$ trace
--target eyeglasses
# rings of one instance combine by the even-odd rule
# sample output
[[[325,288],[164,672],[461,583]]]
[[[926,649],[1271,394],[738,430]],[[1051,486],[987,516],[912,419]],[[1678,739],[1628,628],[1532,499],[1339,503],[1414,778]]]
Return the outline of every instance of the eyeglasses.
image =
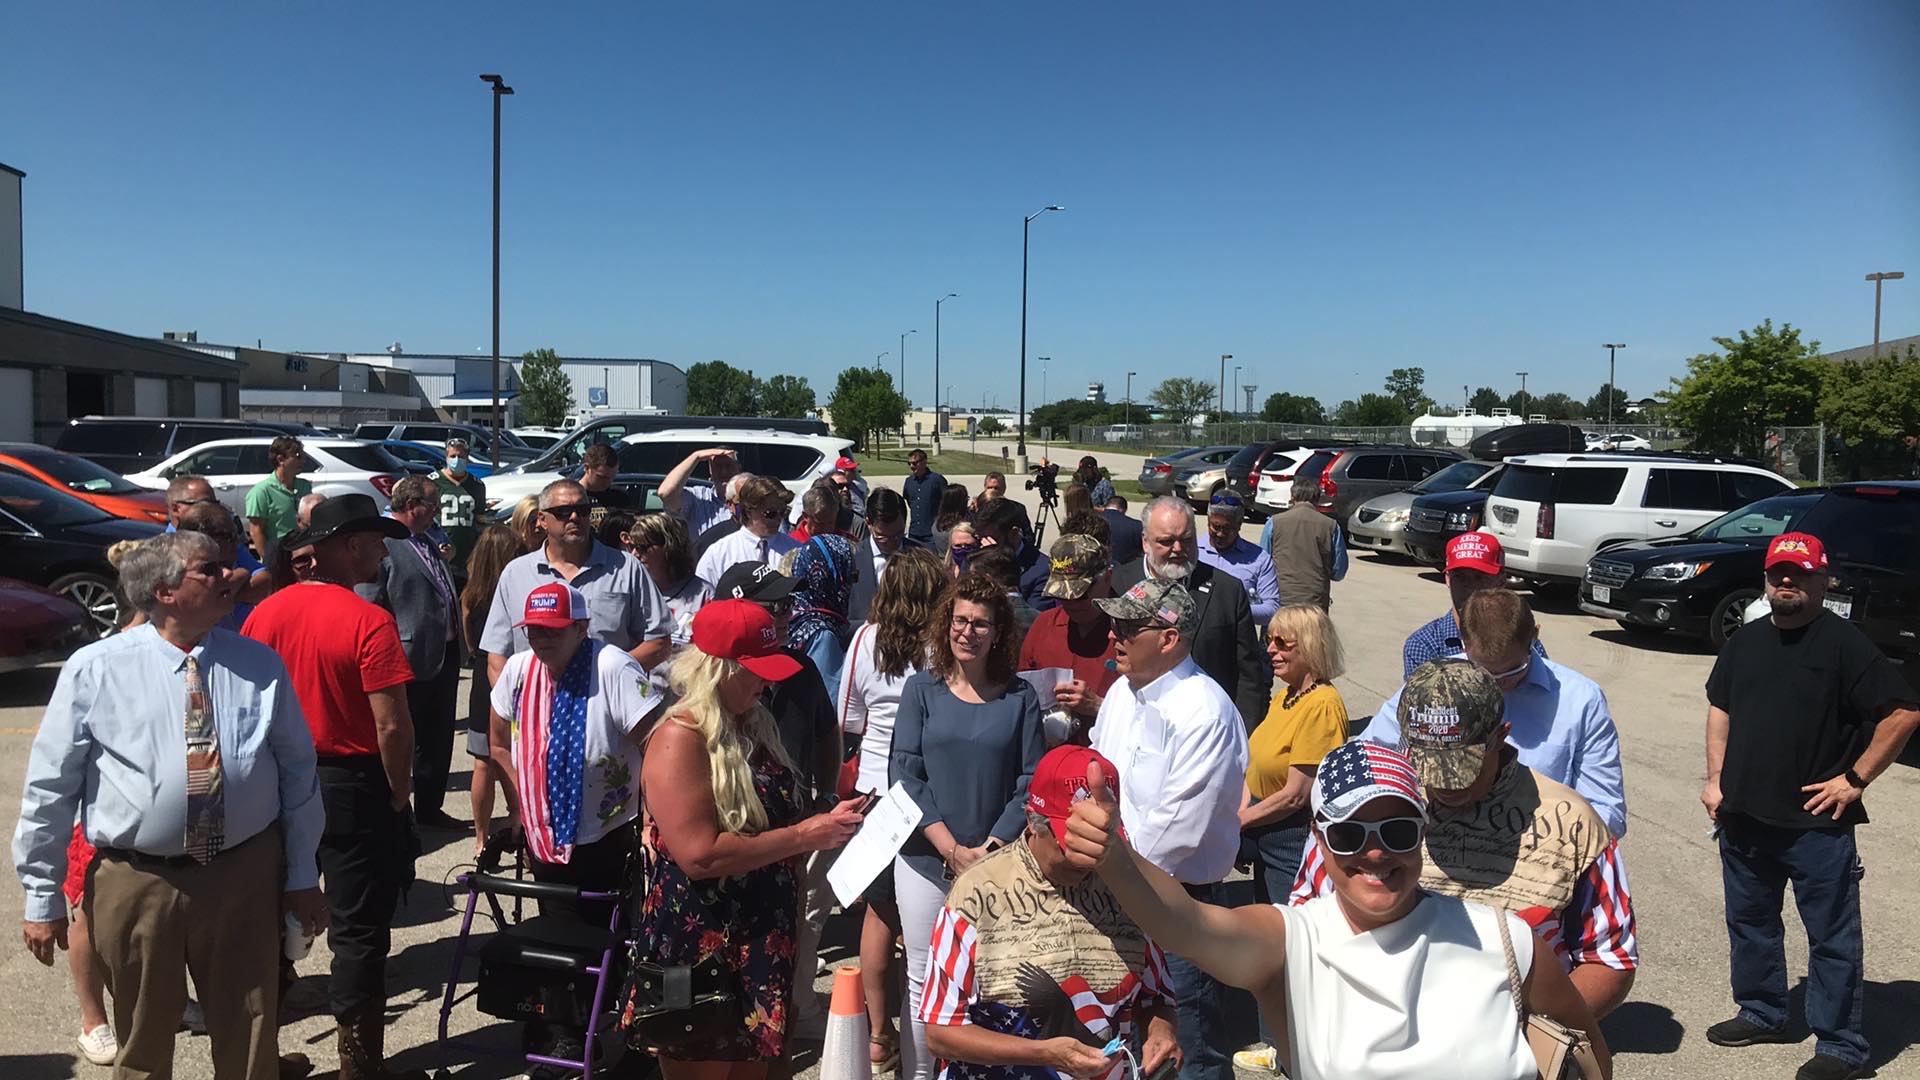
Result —
[[[1270,635],[1266,638],[1268,646],[1285,651],[1292,651],[1296,649],[1299,643],[1293,640],[1289,640],[1279,635]]]
[[[1532,662],[1532,655],[1530,651],[1525,660],[1517,666],[1503,672],[1494,672],[1481,665],[1482,669],[1497,683],[1516,679],[1525,675],[1530,669]]]
[[[591,511],[591,503],[575,503],[543,508],[540,512],[558,520],[565,520],[576,517],[590,515]]]
[[[995,624],[989,620],[971,620],[955,615],[950,622],[950,629],[956,633],[989,634],[995,629]]]
[[[1133,619],[1125,620],[1115,619],[1113,623],[1113,633],[1118,638],[1132,638],[1148,630],[1165,630],[1174,629],[1154,619]]]
[[[1372,822],[1350,821],[1322,822],[1321,835],[1327,850],[1336,855],[1351,856],[1369,849],[1377,842],[1379,847],[1391,853],[1408,853],[1420,847],[1426,824],[1420,817],[1395,817]]]
[[[188,568],[191,573],[200,576],[215,579],[223,578],[227,572],[233,569],[233,562],[213,560]]]
[[[172,501],[171,505],[175,507],[189,507],[199,505],[218,505],[218,500],[213,498],[206,498],[202,499],[177,499]]]

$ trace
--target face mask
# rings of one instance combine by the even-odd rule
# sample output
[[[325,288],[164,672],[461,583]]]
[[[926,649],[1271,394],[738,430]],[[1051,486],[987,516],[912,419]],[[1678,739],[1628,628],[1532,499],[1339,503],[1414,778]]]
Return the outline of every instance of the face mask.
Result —
[[[456,475],[463,474],[467,471],[468,460],[463,457],[448,458],[448,470]]]

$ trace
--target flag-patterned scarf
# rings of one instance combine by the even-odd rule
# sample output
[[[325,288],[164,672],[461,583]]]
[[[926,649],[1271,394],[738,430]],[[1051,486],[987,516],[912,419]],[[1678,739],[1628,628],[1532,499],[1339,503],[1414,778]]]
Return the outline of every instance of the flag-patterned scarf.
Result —
[[[557,683],[547,667],[536,659],[530,663],[521,689],[512,758],[522,793],[521,818],[530,856],[545,863],[562,864],[569,862],[577,831],[582,798],[586,713],[595,682],[596,654],[605,643],[590,638],[580,647]]]

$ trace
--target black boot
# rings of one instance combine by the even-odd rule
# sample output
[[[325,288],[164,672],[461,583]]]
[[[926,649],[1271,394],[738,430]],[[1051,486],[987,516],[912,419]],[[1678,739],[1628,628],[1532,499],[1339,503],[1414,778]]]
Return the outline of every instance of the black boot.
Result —
[[[339,1080],[428,1080],[428,1074],[423,1070],[390,1071],[384,1061],[384,1018],[382,1005],[375,1004],[348,1016],[337,1018],[340,1067]]]

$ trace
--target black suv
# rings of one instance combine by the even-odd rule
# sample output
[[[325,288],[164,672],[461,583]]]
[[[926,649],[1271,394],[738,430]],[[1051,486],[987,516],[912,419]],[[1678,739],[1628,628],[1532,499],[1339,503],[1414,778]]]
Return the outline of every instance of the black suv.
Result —
[[[216,418],[182,418],[88,416],[72,419],[57,440],[54,447],[123,474],[139,472],[200,443],[223,439],[278,436],[319,437],[326,434],[308,424]]]
[[[1743,625],[1745,608],[1762,594],[1764,552],[1773,537],[1787,531],[1804,531],[1821,538],[1829,554],[1831,580],[1827,607],[1860,626],[1920,689],[1920,546],[1920,481],[1854,482],[1769,496],[1730,512],[1683,536],[1629,543],[1604,550],[1590,560],[1580,587],[1581,610],[1615,620],[1632,631],[1655,633],[1670,630],[1705,638],[1716,650]]]

